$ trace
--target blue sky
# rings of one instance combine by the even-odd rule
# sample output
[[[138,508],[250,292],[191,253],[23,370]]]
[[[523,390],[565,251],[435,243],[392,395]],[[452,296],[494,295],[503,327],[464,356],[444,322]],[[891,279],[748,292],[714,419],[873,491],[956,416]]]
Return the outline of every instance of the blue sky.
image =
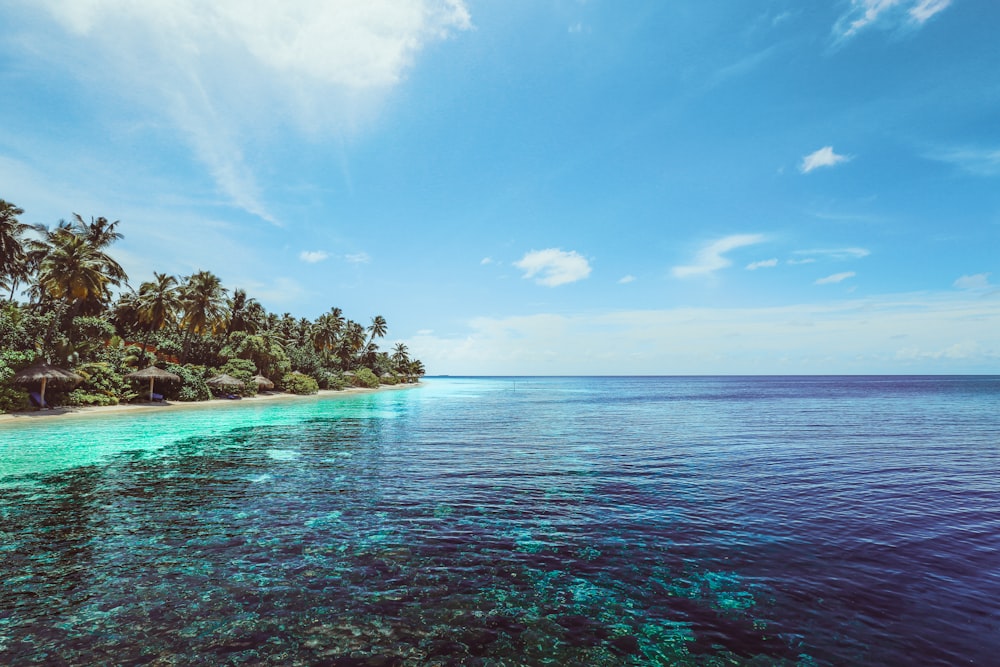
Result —
[[[0,5],[0,86],[0,196],[25,209],[24,221],[52,224],[73,213],[119,219],[126,238],[115,248],[135,287],[158,270],[184,276],[204,268],[254,295],[270,310],[314,318],[334,305],[365,324],[377,313],[388,318],[391,342],[404,341],[434,374],[1000,373],[1000,9],[995,0],[752,0],[625,3],[595,0],[484,2],[476,0],[275,0],[262,2],[171,0],[16,0]]]

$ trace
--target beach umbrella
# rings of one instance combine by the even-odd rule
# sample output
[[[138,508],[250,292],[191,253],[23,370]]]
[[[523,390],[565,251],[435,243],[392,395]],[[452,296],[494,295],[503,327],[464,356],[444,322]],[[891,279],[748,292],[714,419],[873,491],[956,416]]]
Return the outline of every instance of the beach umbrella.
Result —
[[[165,380],[180,381],[180,377],[174,374],[168,372],[155,366],[151,366],[128,374],[124,377],[136,379],[149,379],[149,400],[153,401],[153,390],[155,380]]]
[[[33,384],[40,381],[40,392],[41,406],[45,405],[44,399],[46,387],[49,382],[70,383],[74,386],[83,380],[81,376],[64,369],[40,361],[16,373],[12,378],[15,383],[22,384]]]
[[[206,384],[214,387],[223,388],[231,387],[240,388],[244,386],[244,382],[227,374],[224,373],[206,380]]]
[[[258,390],[270,390],[274,388],[274,383],[270,380],[262,375],[258,374],[252,379],[258,385]]]

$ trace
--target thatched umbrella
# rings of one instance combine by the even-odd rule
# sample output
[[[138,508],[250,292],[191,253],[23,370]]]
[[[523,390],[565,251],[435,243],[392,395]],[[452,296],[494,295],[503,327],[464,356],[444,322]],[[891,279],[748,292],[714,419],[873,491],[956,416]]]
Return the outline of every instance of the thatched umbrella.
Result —
[[[40,391],[41,406],[45,406],[44,398],[47,382],[63,382],[75,385],[84,380],[81,376],[61,368],[56,367],[41,361],[16,373],[13,377],[13,381],[19,384],[31,384],[41,382]]]
[[[274,388],[274,383],[263,375],[258,374],[252,379],[257,385],[259,390],[270,390]]]
[[[155,366],[151,366],[128,374],[124,377],[138,379],[149,379],[149,400],[153,401],[153,393],[154,383],[156,379],[165,380],[180,381],[180,377],[174,374],[168,372]]]
[[[213,387],[224,388],[230,387],[235,388],[241,388],[244,386],[244,382],[227,374],[224,373],[209,379],[205,383]]]

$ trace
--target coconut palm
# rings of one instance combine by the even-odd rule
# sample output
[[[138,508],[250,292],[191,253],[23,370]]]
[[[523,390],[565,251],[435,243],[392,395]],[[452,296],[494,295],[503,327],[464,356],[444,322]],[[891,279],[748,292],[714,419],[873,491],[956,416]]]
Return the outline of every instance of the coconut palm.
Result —
[[[36,284],[43,294],[57,301],[62,301],[70,305],[72,315],[97,314],[110,299],[110,287],[119,285],[125,277],[124,271],[109,271],[109,262],[116,264],[104,253],[94,247],[84,238],[60,228],[50,235],[48,241],[52,244],[39,263]]]
[[[329,351],[335,348],[342,325],[343,320],[337,317],[331,312],[320,316],[313,325],[311,331],[311,340],[315,351],[324,355],[325,359],[328,355]]]
[[[372,322],[368,329],[370,336],[368,343],[371,345],[376,337],[381,338],[385,336],[387,332],[387,324],[385,318],[380,315],[376,315],[372,320]]]
[[[12,302],[18,282],[25,280],[27,276],[27,256],[24,235],[32,226],[18,221],[18,216],[23,215],[23,210],[0,198],[0,280],[4,280],[10,289],[10,298]]]
[[[174,324],[182,307],[181,297],[178,288],[178,281],[175,276],[154,272],[154,280],[141,283],[136,300],[136,313],[138,323],[144,326],[147,333],[142,345],[144,349],[148,346],[149,338],[153,331],[161,330],[168,324]]]
[[[398,342],[394,347],[391,358],[394,364],[395,369],[400,373],[404,373],[410,363],[407,346],[403,342]]]
[[[365,346],[365,331],[361,324],[348,319],[343,328],[342,334],[339,340],[337,353],[345,370],[350,370],[352,361],[356,353],[362,351]]]
[[[227,319],[226,336],[227,341],[233,332],[242,331],[253,334],[262,329],[265,312],[262,306],[254,299],[248,296],[245,290],[237,288],[228,303],[229,310]]]
[[[181,360],[181,364],[185,361],[189,350],[191,335],[209,332],[218,332],[224,327],[226,312],[226,289],[222,287],[221,280],[209,271],[200,271],[188,277],[183,285],[179,287],[181,306],[184,314],[181,323],[185,333]]]

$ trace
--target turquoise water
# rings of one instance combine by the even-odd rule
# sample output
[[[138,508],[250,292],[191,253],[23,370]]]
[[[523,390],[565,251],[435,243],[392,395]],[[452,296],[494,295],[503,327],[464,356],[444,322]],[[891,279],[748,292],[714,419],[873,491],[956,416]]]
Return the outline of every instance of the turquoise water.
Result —
[[[465,378],[427,380],[419,388],[355,396],[0,425],[0,664],[668,665],[991,664],[1000,649],[1000,377],[928,378]]]

